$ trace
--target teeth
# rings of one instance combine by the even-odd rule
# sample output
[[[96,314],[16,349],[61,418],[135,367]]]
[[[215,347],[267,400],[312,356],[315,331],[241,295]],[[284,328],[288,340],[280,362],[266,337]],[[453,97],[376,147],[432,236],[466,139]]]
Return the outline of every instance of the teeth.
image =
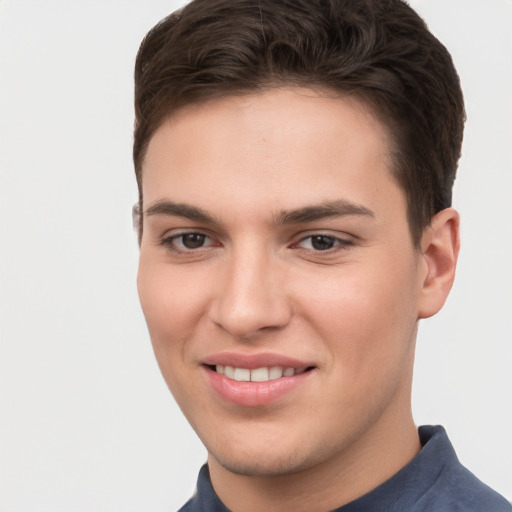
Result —
[[[230,366],[225,366],[224,369],[224,375],[229,378],[232,379],[234,379],[234,368]]]
[[[269,371],[269,378],[270,380],[274,380],[282,377],[283,375],[283,368],[279,367],[271,367]]]
[[[239,381],[250,381],[251,379],[251,372],[249,369],[235,368],[234,373],[234,380]]]
[[[261,382],[268,381],[269,379],[269,372],[268,368],[260,368],[256,369],[251,370],[251,381],[257,382]]]
[[[242,381],[246,382],[250,381],[257,382],[265,382],[271,380],[275,380],[284,377],[290,377],[304,372],[305,368],[296,369],[291,367],[283,368],[285,367],[271,367],[269,368],[265,367],[254,369],[237,368],[229,366],[220,365],[216,365],[216,372],[236,381]]]

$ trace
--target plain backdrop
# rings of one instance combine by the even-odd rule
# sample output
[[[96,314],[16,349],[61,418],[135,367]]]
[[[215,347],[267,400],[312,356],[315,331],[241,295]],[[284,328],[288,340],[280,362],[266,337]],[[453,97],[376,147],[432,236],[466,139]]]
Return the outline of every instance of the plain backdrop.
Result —
[[[207,454],[182,416],[158,372],[137,298],[135,283],[138,250],[129,212],[137,197],[131,157],[133,115],[132,100],[132,68],[139,42],[150,27],[182,3],[168,0],[44,0],[0,0],[0,512],[174,512],[193,493],[197,472]],[[416,0],[411,3],[450,50],[460,74],[466,99],[468,119],[454,202],[462,216],[462,250],[455,287],[442,313],[420,325],[413,401],[417,424],[438,423],[445,425],[463,463],[506,497],[512,499],[512,273],[511,269],[512,243],[512,99],[512,1],[506,0]]]

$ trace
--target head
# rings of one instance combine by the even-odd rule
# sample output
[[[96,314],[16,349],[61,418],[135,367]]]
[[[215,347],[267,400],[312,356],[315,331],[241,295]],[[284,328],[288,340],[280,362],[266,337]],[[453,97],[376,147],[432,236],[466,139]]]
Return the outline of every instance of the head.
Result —
[[[371,439],[382,440],[409,424],[411,382],[417,321],[439,311],[451,287],[458,248],[457,216],[449,206],[462,135],[463,105],[458,79],[447,51],[427,30],[420,18],[401,0],[347,1],[197,0],[157,25],[143,41],[136,63],[136,120],[134,158],[139,187],[141,256],[138,281],[140,297],[159,365],[171,391],[212,457],[211,462],[240,475],[280,475],[304,471],[340,457],[357,461],[357,454],[372,452]]]
[[[406,196],[409,223],[414,244],[418,245],[421,234],[436,213],[451,205],[453,184],[460,155],[465,115],[459,80],[448,51],[428,30],[421,18],[402,0],[343,0],[337,1],[275,0],[197,0],[163,20],[148,33],[138,53],[135,72],[135,112],[134,162],[139,190],[139,208],[144,204],[142,181],[144,156],[152,136],[165,119],[184,106],[229,96],[246,95],[267,89],[289,85],[319,89],[340,96],[360,99],[388,129],[393,175]]]

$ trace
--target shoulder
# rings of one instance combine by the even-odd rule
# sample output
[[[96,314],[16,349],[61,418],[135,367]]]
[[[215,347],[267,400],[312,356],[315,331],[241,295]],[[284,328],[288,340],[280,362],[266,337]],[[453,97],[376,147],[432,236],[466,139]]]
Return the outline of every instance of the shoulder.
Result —
[[[483,483],[474,475],[459,463],[459,468],[454,468],[449,472],[441,477],[431,488],[429,492],[417,501],[417,511],[454,512],[512,512],[512,505],[502,496]]]
[[[443,465],[427,492],[417,499],[417,511],[454,512],[512,512],[512,505],[502,496],[482,482],[472,473],[460,463],[442,427],[420,427],[420,436],[428,437],[428,442],[436,437],[436,459]]]
[[[340,508],[335,512],[359,512],[363,511],[380,512],[512,512],[512,506],[507,500],[483,483],[460,463],[443,426],[424,426],[419,428],[419,433],[422,449],[414,459],[393,477],[369,493]]]

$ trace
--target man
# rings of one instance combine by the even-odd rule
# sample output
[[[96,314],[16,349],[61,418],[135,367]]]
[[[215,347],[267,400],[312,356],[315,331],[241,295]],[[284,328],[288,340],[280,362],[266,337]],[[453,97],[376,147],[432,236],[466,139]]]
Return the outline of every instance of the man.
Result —
[[[139,189],[139,232],[141,248],[138,287],[158,363],[171,392],[208,450],[208,463],[200,472],[197,495],[181,510],[408,511],[510,511],[510,505],[460,465],[442,427],[415,427],[411,411],[411,386],[417,323],[441,310],[453,282],[459,247],[459,217],[451,205],[451,192],[462,141],[464,109],[458,78],[447,50],[428,31],[419,17],[401,0],[290,1],[260,0],[196,0],[152,29],[141,45],[136,65],[136,119],[134,159]]]

